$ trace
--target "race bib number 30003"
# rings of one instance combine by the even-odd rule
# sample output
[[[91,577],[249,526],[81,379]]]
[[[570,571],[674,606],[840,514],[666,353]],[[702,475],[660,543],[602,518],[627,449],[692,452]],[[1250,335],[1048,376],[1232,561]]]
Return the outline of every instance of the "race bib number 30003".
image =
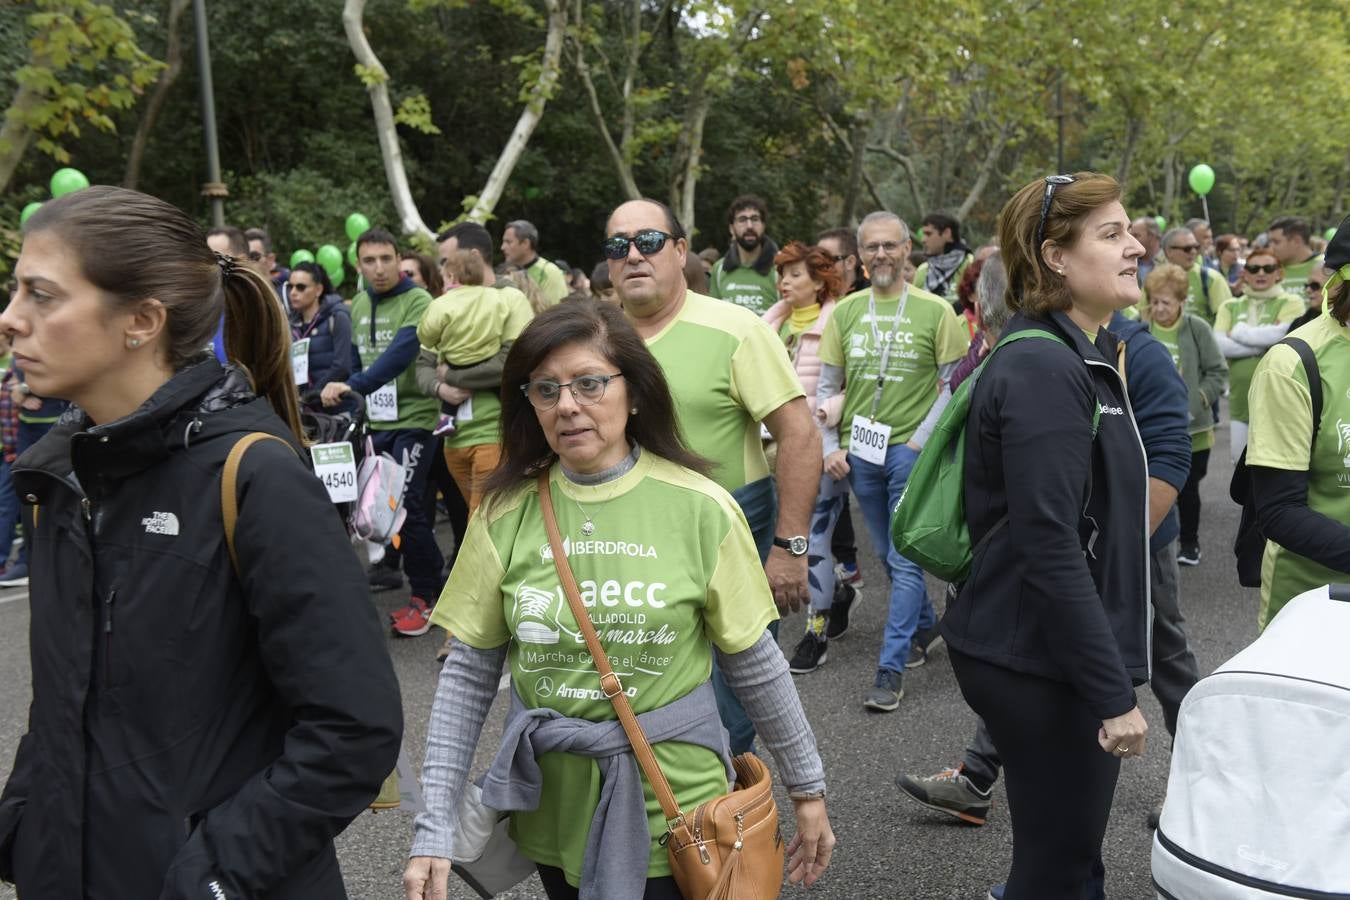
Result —
[[[875,422],[864,416],[854,415],[852,422],[848,452],[867,462],[883,466],[892,430],[890,426],[879,422]]]

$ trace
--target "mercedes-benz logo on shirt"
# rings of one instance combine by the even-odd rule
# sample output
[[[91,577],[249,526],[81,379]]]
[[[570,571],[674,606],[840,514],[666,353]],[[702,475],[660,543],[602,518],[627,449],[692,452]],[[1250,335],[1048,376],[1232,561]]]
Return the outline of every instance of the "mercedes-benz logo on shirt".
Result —
[[[553,685],[551,679],[547,677],[542,677],[536,683],[536,693],[541,697],[547,698],[553,694]]]

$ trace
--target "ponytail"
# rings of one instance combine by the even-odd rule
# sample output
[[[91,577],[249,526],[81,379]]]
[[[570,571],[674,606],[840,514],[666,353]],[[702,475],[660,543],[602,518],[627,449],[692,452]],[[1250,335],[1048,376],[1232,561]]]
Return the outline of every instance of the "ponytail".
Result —
[[[252,380],[255,392],[268,400],[274,411],[303,444],[305,440],[298,404],[298,390],[295,383],[290,358],[291,335],[289,323],[271,284],[249,266],[241,264],[223,266],[221,280],[225,303],[224,343],[227,357],[245,370]]]

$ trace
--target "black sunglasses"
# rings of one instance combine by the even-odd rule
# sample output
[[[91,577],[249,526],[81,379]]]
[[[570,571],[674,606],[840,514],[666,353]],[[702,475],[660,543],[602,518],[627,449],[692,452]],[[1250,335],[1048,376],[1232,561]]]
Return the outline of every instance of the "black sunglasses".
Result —
[[[1199,251],[1199,244],[1191,244],[1189,245],[1172,245],[1169,249],[1176,251],[1187,253],[1194,253]]]
[[[1044,233],[1048,215],[1051,207],[1053,194],[1058,187],[1069,185],[1075,182],[1075,178],[1070,175],[1052,175],[1043,179],[1046,185],[1038,223],[1036,244],[1038,248],[1044,241]]]
[[[260,262],[263,258],[263,254],[258,251],[249,251],[248,256],[249,259],[254,262]]]
[[[1249,263],[1244,266],[1246,272],[1254,274],[1261,273],[1268,274],[1272,274],[1278,271],[1280,267],[1278,264],[1272,264],[1262,265]]]
[[[656,229],[644,229],[632,236],[616,235],[607,238],[602,245],[603,254],[607,259],[620,260],[628,256],[630,246],[635,246],[643,256],[650,256],[659,252],[668,240],[674,240],[674,236]]]
[[[1320,283],[1315,281],[1309,280],[1304,287],[1305,292],[1320,294],[1324,287],[1324,283]]]
[[[307,290],[314,285],[312,284],[289,282],[286,286],[288,290],[292,292]]]

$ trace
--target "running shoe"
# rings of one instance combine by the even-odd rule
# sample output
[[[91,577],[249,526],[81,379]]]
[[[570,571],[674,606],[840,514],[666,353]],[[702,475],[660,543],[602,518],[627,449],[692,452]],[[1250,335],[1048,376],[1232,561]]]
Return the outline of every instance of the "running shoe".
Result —
[[[453,435],[456,431],[456,424],[453,416],[443,414],[439,418],[433,432],[433,436],[442,436]]]
[[[1182,543],[1178,555],[1178,563],[1182,565],[1191,566],[1198,566],[1201,559],[1201,551],[1198,541],[1192,542]]]
[[[985,825],[991,804],[992,789],[980,792],[964,773],[964,763],[953,769],[948,769],[930,776],[916,777],[903,773],[896,778],[897,785],[905,795],[924,806],[950,815],[969,824],[980,826]]]
[[[16,587],[27,586],[29,582],[29,572],[26,563],[18,562],[0,571],[0,587]]]
[[[827,661],[827,652],[828,640],[808,630],[798,644],[790,660],[789,671],[793,674],[809,674],[817,669]]]
[[[935,624],[932,628],[917,630],[911,640],[911,645],[905,665],[907,669],[918,668],[927,662],[929,648],[941,639],[939,629]]]
[[[379,563],[371,566],[367,569],[369,586],[373,592],[378,592],[397,589],[403,586],[403,576],[397,567],[388,564],[383,560]]]
[[[836,639],[841,637],[848,631],[851,613],[856,606],[861,595],[853,586],[837,581],[825,633],[826,639]]]
[[[403,617],[395,620],[392,626],[392,630],[396,636],[411,637],[425,635],[431,629],[431,610],[425,600],[414,595],[410,599],[410,611]]]
[[[879,669],[877,673],[874,686],[866,693],[863,702],[863,706],[868,709],[881,712],[887,712],[896,710],[904,694],[902,683],[903,674],[886,669]]]
[[[856,564],[838,563],[835,568],[836,580],[850,585],[856,589],[861,589],[864,585],[863,577],[859,568]]]

